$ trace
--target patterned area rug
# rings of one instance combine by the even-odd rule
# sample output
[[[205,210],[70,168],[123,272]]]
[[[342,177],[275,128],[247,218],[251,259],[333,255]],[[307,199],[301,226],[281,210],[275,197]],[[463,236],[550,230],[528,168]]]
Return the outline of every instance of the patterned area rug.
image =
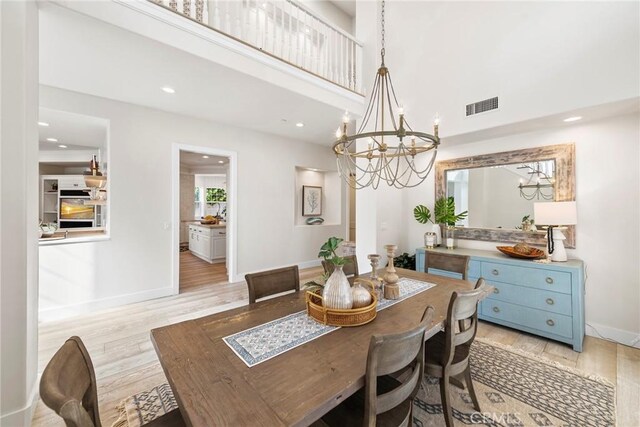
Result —
[[[494,343],[476,340],[471,352],[472,376],[482,412],[475,412],[467,391],[451,386],[451,395],[455,425],[476,425],[513,427],[518,426],[590,426],[599,427],[615,425],[615,387],[606,381],[523,352],[515,351]],[[119,405],[120,419],[111,427],[139,427],[177,407],[175,399],[168,384],[163,384],[150,390],[129,397]],[[444,426],[438,379],[427,377],[415,401],[413,426]]]

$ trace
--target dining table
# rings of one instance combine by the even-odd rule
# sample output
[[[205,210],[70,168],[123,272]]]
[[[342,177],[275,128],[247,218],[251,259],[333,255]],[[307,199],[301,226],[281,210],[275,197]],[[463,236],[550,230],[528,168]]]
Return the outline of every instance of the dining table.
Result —
[[[405,299],[379,312],[372,322],[360,326],[339,328],[251,367],[246,364],[224,341],[225,337],[297,312],[305,310],[305,292],[295,292],[208,316],[158,328],[151,331],[152,341],[185,423],[190,426],[297,426],[310,425],[364,386],[366,361],[370,340],[373,335],[403,332],[418,325],[427,306],[433,306],[435,311],[425,339],[430,338],[443,328],[451,295],[454,291],[469,290],[474,285],[463,280],[397,268],[398,277],[433,283],[434,287]]]

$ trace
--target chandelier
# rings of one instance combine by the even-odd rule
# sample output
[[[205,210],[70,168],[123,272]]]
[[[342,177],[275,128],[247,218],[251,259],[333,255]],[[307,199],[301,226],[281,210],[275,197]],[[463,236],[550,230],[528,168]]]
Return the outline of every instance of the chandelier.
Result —
[[[356,189],[361,189],[369,186],[376,189],[382,180],[394,188],[407,188],[414,187],[422,183],[432,170],[440,141],[438,134],[439,116],[435,116],[433,135],[413,130],[406,119],[403,108],[399,105],[391,79],[390,71],[385,65],[385,2],[382,1],[381,19],[382,27],[381,39],[382,43],[381,56],[381,65],[377,72],[370,99],[363,118],[356,133],[348,136],[347,126],[351,119],[346,112],[342,124],[336,132],[336,141],[333,146],[333,150],[336,155],[339,173],[350,186]],[[416,156],[425,163],[416,162]],[[430,159],[427,155],[419,156],[424,153],[430,153]]]
[[[553,177],[553,170],[550,171],[550,175],[544,172],[541,167],[540,162],[536,162],[535,167],[530,164],[524,164],[517,169],[527,169],[529,177],[526,183],[521,179],[518,187],[520,191],[520,196],[527,200],[539,199],[548,200],[553,200],[554,196],[553,187],[554,189],[555,180]],[[549,192],[545,194],[544,188],[552,188]]]

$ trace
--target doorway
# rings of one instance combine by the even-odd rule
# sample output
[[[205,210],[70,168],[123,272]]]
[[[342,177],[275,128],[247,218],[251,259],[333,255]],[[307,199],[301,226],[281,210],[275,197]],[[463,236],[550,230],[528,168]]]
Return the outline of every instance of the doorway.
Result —
[[[173,265],[173,287],[175,293],[184,293],[199,287],[230,282],[235,275],[235,247],[236,235],[235,231],[236,217],[235,205],[236,153],[210,148],[174,144],[173,155],[173,215],[172,222],[174,226],[172,243]]]

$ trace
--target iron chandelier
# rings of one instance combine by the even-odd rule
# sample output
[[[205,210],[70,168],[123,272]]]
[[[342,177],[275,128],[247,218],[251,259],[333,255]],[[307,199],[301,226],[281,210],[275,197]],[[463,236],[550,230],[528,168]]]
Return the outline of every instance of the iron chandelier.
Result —
[[[396,188],[407,188],[414,187],[422,183],[432,170],[440,141],[438,135],[439,117],[435,116],[433,135],[413,130],[405,118],[404,110],[398,103],[389,70],[385,65],[385,2],[382,0],[381,19],[382,26],[381,39],[382,43],[381,56],[381,65],[377,72],[370,99],[363,118],[356,134],[347,135],[347,127],[350,119],[347,113],[343,118],[343,122],[336,132],[336,141],[333,146],[333,150],[336,155],[339,173],[350,186],[356,189],[360,189],[370,186],[376,190],[381,180]],[[421,166],[416,164],[416,157],[424,153],[430,153],[431,157],[422,156],[426,163]],[[374,130],[366,131],[371,122]],[[362,140],[368,144],[363,148]],[[390,123],[392,128],[385,128]],[[361,140],[360,148],[356,145]]]

